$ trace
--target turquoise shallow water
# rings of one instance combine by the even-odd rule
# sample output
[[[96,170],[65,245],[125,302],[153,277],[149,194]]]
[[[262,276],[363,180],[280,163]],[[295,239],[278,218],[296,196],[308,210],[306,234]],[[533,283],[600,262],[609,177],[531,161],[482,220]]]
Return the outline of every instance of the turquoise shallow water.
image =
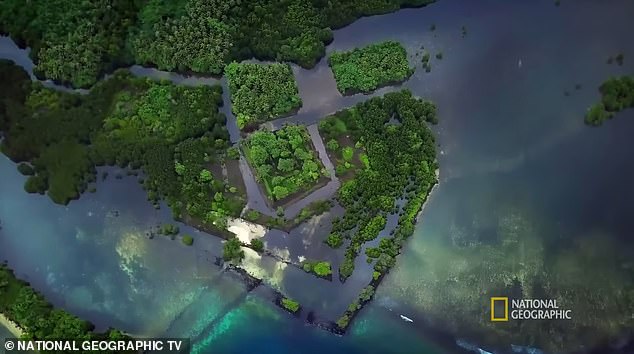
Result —
[[[56,304],[103,327],[114,326],[138,334],[192,336],[195,352],[206,353],[376,353],[443,353],[458,350],[448,338],[431,329],[451,331],[456,337],[469,336],[469,326],[480,321],[468,306],[480,306],[487,296],[473,293],[471,305],[441,303],[441,299],[459,299],[464,289],[451,286],[450,270],[461,269],[479,260],[480,254],[466,255],[455,250],[454,243],[467,239],[487,240],[505,230],[522,228],[521,238],[539,241],[549,258],[556,260],[579,239],[597,236],[621,246],[619,252],[633,260],[630,233],[634,222],[628,213],[634,200],[631,136],[634,129],[634,111],[627,111],[598,129],[583,125],[584,110],[599,97],[596,88],[607,76],[634,73],[634,48],[632,44],[634,3],[630,1],[565,1],[557,8],[552,1],[440,1],[430,7],[363,19],[336,33],[329,50],[354,48],[377,40],[394,39],[404,43],[416,63],[415,52],[421,47],[445,54],[442,61],[432,60],[432,73],[426,74],[420,68],[404,86],[438,104],[440,123],[435,129],[440,145],[441,182],[427,205],[416,233],[398,260],[397,266],[378,290],[376,301],[363,310],[348,336],[340,338],[297,321],[255,293],[248,294],[240,282],[219,273],[208,259],[221,248],[218,239],[195,232],[195,247],[188,248],[175,241],[160,239],[148,240],[142,235],[148,226],[170,219],[169,210],[154,211],[133,177],[99,183],[97,194],[87,194],[67,207],[53,205],[46,197],[26,194],[22,189],[23,179],[10,161],[0,157],[0,259],[7,259],[18,275],[28,280]],[[324,60],[312,71],[294,68],[306,108],[296,120],[309,122],[365,97],[341,98],[335,91]],[[626,58],[624,66],[605,65],[607,57],[623,51]],[[603,263],[591,265],[610,274],[618,265]],[[413,325],[399,319],[401,312],[414,319]],[[469,30],[465,39],[459,33],[463,24]],[[455,325],[454,317],[463,318],[464,326]],[[431,24],[436,23],[437,31],[428,31]]]
[[[184,247],[178,240],[160,239],[149,240],[143,234],[147,226],[169,217],[168,210],[155,211],[143,198],[143,192],[132,178],[118,180],[111,178],[99,184],[97,193],[88,195],[66,207],[53,206],[46,196],[26,195],[21,188],[24,178],[16,171],[13,163],[2,156],[0,160],[0,174],[4,177],[0,189],[0,213],[3,227],[0,233],[0,248],[2,255],[16,271],[18,276],[29,281],[55,304],[92,321],[100,328],[115,326],[135,334],[159,336],[166,335],[193,338],[196,352],[207,353],[213,347],[213,352],[242,353],[250,348],[262,346],[264,352],[278,353],[293,352],[299,346],[327,347],[348,352],[367,352],[363,347],[367,339],[375,339],[362,316],[354,335],[342,339],[317,328],[309,326],[280,310],[267,298],[254,293],[248,294],[242,282],[219,271],[211,262],[208,250],[222,250],[215,237],[194,233],[195,247]],[[427,352],[435,353],[435,345],[428,343],[414,332],[399,329],[399,336]],[[398,327],[400,320],[392,315],[386,318],[391,326]],[[377,341],[377,350],[381,349],[382,341]],[[112,216],[115,209],[121,216]],[[21,219],[20,223],[11,221]]]

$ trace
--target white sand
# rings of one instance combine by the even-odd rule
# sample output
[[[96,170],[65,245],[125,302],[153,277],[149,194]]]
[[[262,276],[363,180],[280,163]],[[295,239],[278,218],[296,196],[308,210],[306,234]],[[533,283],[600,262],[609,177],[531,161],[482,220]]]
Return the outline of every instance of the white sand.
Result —
[[[228,224],[228,230],[233,233],[237,236],[239,240],[245,244],[250,244],[253,239],[259,238],[263,237],[267,230],[264,226],[257,224],[252,223],[242,219],[236,218],[234,219],[229,219]]]

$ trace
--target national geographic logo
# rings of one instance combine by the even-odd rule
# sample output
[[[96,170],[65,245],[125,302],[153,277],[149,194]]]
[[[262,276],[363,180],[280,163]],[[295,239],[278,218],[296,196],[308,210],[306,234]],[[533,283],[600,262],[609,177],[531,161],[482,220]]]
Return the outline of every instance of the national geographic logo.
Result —
[[[557,300],[549,299],[513,299],[509,302],[509,297],[491,297],[490,302],[490,320],[494,322],[505,322],[510,320],[572,320],[572,311],[568,309],[561,309],[557,303]]]
[[[508,297],[491,297],[491,307],[490,305],[491,313],[491,321],[495,322],[504,321],[508,321]]]

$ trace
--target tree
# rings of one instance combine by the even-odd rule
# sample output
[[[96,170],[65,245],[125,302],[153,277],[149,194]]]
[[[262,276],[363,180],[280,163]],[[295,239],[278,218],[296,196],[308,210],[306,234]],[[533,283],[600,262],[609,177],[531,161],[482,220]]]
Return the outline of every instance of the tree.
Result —
[[[283,298],[281,301],[282,306],[289,311],[293,313],[294,313],[298,312],[300,308],[300,304],[297,302],[289,298]]]
[[[225,242],[223,252],[223,260],[227,261],[239,263],[241,262],[245,255],[242,249],[242,245],[240,241],[237,237],[233,237]]]
[[[344,278],[345,279],[349,277],[353,273],[354,269],[354,261],[349,258],[345,258],[340,267],[339,272],[340,276]]]
[[[325,242],[326,244],[332,248],[339,248],[343,243],[343,239],[340,235],[335,233],[330,233]]]
[[[342,156],[344,160],[348,162],[352,160],[354,154],[354,150],[350,147],[345,147],[342,152]]]
[[[184,234],[182,238],[182,243],[188,246],[191,246],[193,243],[194,242],[193,237],[187,234]]]
[[[264,244],[262,240],[258,238],[254,239],[252,239],[250,244],[254,250],[258,252],[262,252],[264,249]]]
[[[19,163],[17,167],[19,172],[23,175],[27,176],[31,176],[35,174],[33,167],[26,163]]]
[[[257,210],[249,209],[245,214],[245,218],[250,221],[256,221],[260,216],[261,215]]]
[[[369,285],[363,289],[362,290],[359,296],[359,300],[362,302],[366,302],[369,301],[374,294],[375,290],[373,286],[371,285]]]
[[[350,319],[348,315],[342,315],[336,322],[337,326],[342,329],[346,329],[348,326]]]
[[[205,183],[211,182],[213,179],[213,177],[210,171],[205,169],[203,169],[200,173],[200,174],[199,178],[200,182]]]
[[[287,188],[282,186],[275,186],[273,192],[273,194],[276,200],[280,200],[288,196],[289,194],[289,192]]]
[[[327,149],[331,150],[332,151],[337,151],[339,148],[339,143],[334,139],[332,139],[328,141],[326,145]]]
[[[331,266],[330,263],[323,261],[325,262],[320,262],[316,264],[313,268],[313,271],[319,276],[327,276],[332,274]]]
[[[24,187],[25,191],[29,193],[35,193],[44,194],[48,188],[48,185],[46,180],[43,176],[38,175],[34,176],[30,176],[26,181]]]
[[[269,154],[265,148],[264,146],[256,145],[250,147],[250,157],[256,166],[265,164],[269,156]]]
[[[240,153],[237,147],[231,147],[227,149],[227,157],[230,159],[234,160],[238,160],[240,156]]]
[[[277,169],[283,172],[291,172],[294,168],[294,159],[290,159],[280,158],[277,167]]]

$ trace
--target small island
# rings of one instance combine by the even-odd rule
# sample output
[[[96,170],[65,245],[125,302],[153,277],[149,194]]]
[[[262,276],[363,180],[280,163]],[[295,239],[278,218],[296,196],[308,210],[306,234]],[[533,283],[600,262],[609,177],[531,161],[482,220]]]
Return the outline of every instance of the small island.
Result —
[[[301,307],[299,303],[289,298],[284,297],[279,300],[279,305],[284,309],[289,312],[293,314],[297,314],[300,311]]]
[[[346,52],[335,52],[328,58],[328,62],[333,72],[337,84],[337,88],[342,94],[347,95],[357,93],[369,93],[381,87],[402,82],[409,78],[415,70],[409,66],[406,49],[400,43],[393,41],[387,41]]]
[[[292,70],[288,64],[275,63],[271,64],[235,63],[228,64],[225,70],[231,95],[232,109],[237,118],[238,125],[240,129],[254,128],[257,124],[293,113],[301,107],[302,103]]]
[[[602,96],[600,103],[595,104],[588,109],[585,118],[585,122],[590,125],[597,126],[601,125],[604,121],[612,118],[614,114],[628,108],[634,107],[634,78],[630,76],[621,76],[623,77],[610,78],[600,86],[599,90]]]
[[[332,276],[332,271],[330,263],[326,261],[315,261],[307,260],[302,263],[303,270],[308,273],[312,273],[319,277],[331,280]]]

